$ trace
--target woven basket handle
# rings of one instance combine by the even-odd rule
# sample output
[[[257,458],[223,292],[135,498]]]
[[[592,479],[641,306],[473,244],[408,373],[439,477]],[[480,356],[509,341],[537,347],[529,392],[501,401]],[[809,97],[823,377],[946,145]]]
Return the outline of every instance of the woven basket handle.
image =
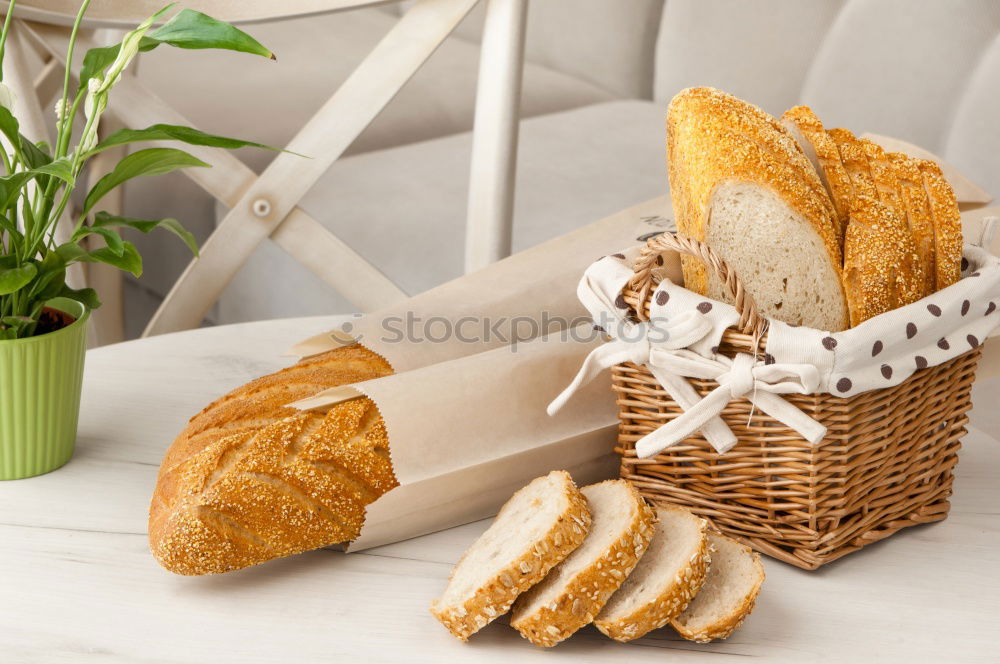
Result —
[[[659,281],[653,273],[659,255],[668,250],[676,251],[682,254],[700,258],[715,274],[722,281],[740,316],[738,327],[745,334],[761,336],[767,327],[767,320],[760,315],[752,296],[745,288],[734,270],[708,245],[698,240],[679,236],[673,233],[665,232],[648,240],[634,266],[634,275],[628,285],[637,292],[639,305],[636,312],[640,320],[645,320],[645,303]]]

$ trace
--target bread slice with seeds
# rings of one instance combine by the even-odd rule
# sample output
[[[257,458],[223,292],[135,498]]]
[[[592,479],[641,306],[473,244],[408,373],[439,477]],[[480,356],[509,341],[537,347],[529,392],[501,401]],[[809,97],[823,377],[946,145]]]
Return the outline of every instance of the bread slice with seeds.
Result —
[[[836,230],[842,248],[853,191],[850,178],[843,164],[837,145],[824,128],[821,121],[808,106],[796,106],[785,112],[782,117],[782,123],[799,143],[807,157],[809,157],[829,194],[837,214]]]
[[[517,600],[512,613],[511,625],[536,646],[553,647],[593,620],[612,594],[619,588],[646,550],[654,532],[655,514],[629,482],[619,479],[587,486],[582,489],[592,516],[591,528],[583,543],[547,575],[545,579]]]
[[[453,570],[444,594],[431,605],[431,613],[462,641],[508,610],[519,595],[541,581],[552,568],[562,561],[583,542],[590,527],[591,520],[586,501],[566,471],[555,471],[536,479],[514,494],[501,509],[492,525],[466,552]]]
[[[932,213],[922,175],[916,161],[904,154],[892,152],[885,154],[896,175],[901,199],[903,203],[911,234],[913,238],[925,272],[925,288],[926,294],[934,293],[936,263],[934,226]]]
[[[915,160],[923,179],[933,217],[935,259],[935,290],[940,290],[957,282],[960,277],[960,266],[963,246],[962,227],[959,209],[953,189],[944,176],[939,165],[932,160]]]
[[[877,200],[878,195],[868,162],[868,158],[860,142],[851,131],[841,128],[828,129],[828,133],[836,144],[840,153],[842,162],[850,178],[854,199],[861,194]]]
[[[701,589],[682,614],[673,620],[672,624],[679,634],[686,639],[703,643],[728,637],[752,611],[765,576],[759,555],[746,546],[728,537],[713,532],[708,535],[711,550],[712,562],[706,579]]]
[[[596,627],[607,636],[619,641],[631,641],[663,626],[683,612],[704,583],[710,564],[707,521],[686,509],[674,506],[656,507],[657,519],[656,530],[649,548],[619,590],[615,592],[594,621]]]

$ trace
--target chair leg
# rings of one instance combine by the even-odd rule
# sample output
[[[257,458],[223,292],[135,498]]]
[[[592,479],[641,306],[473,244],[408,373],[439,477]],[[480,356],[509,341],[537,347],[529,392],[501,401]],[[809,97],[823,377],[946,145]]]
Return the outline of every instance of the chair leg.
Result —
[[[480,60],[466,229],[465,268],[469,273],[510,255],[517,151],[519,111],[522,75],[527,0],[488,0]]]

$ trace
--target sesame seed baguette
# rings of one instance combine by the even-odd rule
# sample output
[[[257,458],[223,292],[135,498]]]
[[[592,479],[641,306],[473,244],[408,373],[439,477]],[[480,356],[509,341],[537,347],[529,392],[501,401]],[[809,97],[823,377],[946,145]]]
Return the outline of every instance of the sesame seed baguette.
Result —
[[[655,629],[662,627],[683,612],[705,581],[710,563],[710,557],[707,521],[682,508],[674,506],[656,507],[657,518],[656,531],[649,547],[623,585],[614,594],[595,619],[595,626],[610,638],[624,642],[638,638]]]
[[[878,195],[868,162],[868,158],[860,142],[853,133],[846,129],[840,128],[828,129],[828,134],[833,140],[837,146],[845,169],[850,177],[853,195],[852,199],[860,195],[864,195],[877,200]]]
[[[846,229],[851,198],[853,194],[850,178],[843,164],[836,144],[825,130],[820,120],[808,106],[796,106],[785,112],[782,117],[783,123],[799,141],[807,156],[814,156],[814,165],[831,199],[836,212],[837,223],[836,228],[841,248]]]
[[[541,647],[552,647],[594,619],[611,595],[619,588],[646,550],[653,535],[656,514],[643,500],[634,487],[625,480],[609,480],[582,488],[592,515],[591,528],[584,542],[548,574],[545,579],[517,599],[514,605],[510,623],[524,638]]]
[[[680,234],[706,242],[732,265],[764,315],[793,323],[835,331],[847,328],[849,319],[841,281],[842,255],[834,208],[814,168],[796,142],[777,122],[758,108],[715,90],[688,89],[673,97],[668,112],[668,168],[674,212]],[[686,288],[715,299],[728,300],[724,287],[697,258],[681,257]],[[769,141],[758,137],[772,135]]]
[[[845,243],[844,284],[853,327],[880,314],[911,303],[923,297],[925,277],[913,239],[900,213],[872,198],[860,194],[853,199]]]
[[[903,202],[911,234],[914,240],[925,274],[925,293],[929,294],[935,291],[936,256],[934,222],[928,193],[924,186],[923,177],[915,160],[904,154],[892,152],[885,154],[896,175],[901,198]]]
[[[390,374],[392,369],[382,358],[357,345],[328,352],[254,381],[225,395],[195,416],[166,453],[150,505],[149,538],[152,554],[169,571],[189,575],[225,572],[291,554],[353,539],[360,531],[366,505],[397,485],[389,456],[384,423],[372,401],[361,397],[321,411],[305,413],[287,407],[287,403],[329,387]]]
[[[711,531],[708,536],[711,549],[712,563],[705,581],[701,589],[682,614],[672,621],[673,626],[683,638],[702,643],[727,637],[740,626],[753,609],[765,576],[759,555],[746,546],[733,539]]]
[[[961,262],[963,246],[962,227],[959,209],[953,189],[944,176],[938,164],[932,160],[921,159],[915,161],[920,171],[930,204],[934,230],[935,268],[934,289],[940,290],[958,281],[960,277]]]
[[[906,209],[899,192],[899,181],[894,167],[889,161],[884,149],[876,143],[866,139],[857,139],[868,160],[869,169],[871,174],[877,195],[879,201],[899,214],[906,220]]]
[[[566,558],[585,538],[591,524],[591,517],[585,499],[566,471],[553,471],[548,475],[537,479],[517,492],[501,509],[492,525],[466,552],[456,565],[449,578],[449,584],[442,596],[433,602],[430,611],[454,635],[463,641],[497,617],[507,612],[518,596],[542,580],[552,568]]]

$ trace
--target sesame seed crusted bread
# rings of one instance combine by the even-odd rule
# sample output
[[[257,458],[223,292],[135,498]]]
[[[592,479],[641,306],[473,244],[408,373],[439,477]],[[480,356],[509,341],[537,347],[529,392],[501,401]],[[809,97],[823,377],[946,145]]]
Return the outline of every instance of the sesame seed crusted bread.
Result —
[[[593,620],[612,594],[619,588],[646,550],[653,535],[655,514],[630,483],[624,480],[609,480],[582,488],[592,517],[591,527],[585,540],[563,561],[549,572],[546,578],[516,600],[511,617],[511,624],[522,636],[538,646],[552,647]]]
[[[938,164],[933,160],[915,160],[921,174],[930,204],[933,219],[935,259],[935,289],[939,290],[957,282],[960,277],[960,268],[963,240],[960,214],[954,191],[944,176]]]
[[[825,130],[820,120],[808,106],[796,106],[785,112],[782,117],[783,124],[799,142],[805,154],[809,157],[829,194],[836,212],[836,230],[842,248],[849,213],[850,201],[853,194],[850,178],[843,164],[836,144]]]
[[[878,200],[878,195],[869,165],[867,156],[859,139],[849,130],[841,128],[829,129],[828,133],[837,146],[841,156],[841,160],[850,178],[852,187],[853,197],[863,195]]]
[[[912,236],[899,212],[870,197],[859,195],[853,199],[845,243],[844,283],[853,326],[882,313],[912,303],[924,296],[925,277]]]
[[[704,642],[728,637],[752,611],[765,576],[759,555],[746,546],[730,538],[711,531],[708,535],[712,561],[706,579],[699,592],[684,611],[671,623],[683,638],[699,642]]]
[[[323,411],[299,412],[286,404],[325,388],[389,374],[392,370],[383,359],[358,345],[328,352],[254,381],[222,397],[195,416],[168,451],[161,466],[150,509],[149,538],[152,555],[167,569],[178,574],[195,575],[230,571],[276,558],[353,539],[361,530],[366,505],[397,485],[389,456],[385,425],[373,402],[363,397],[341,403]]]
[[[811,163],[797,143],[779,123],[758,108],[709,87],[684,90],[672,99],[668,114],[669,175],[675,216],[680,234],[707,242],[732,265],[764,315],[789,322],[834,331],[846,329],[849,319],[840,276],[842,257],[834,207]],[[696,259],[682,258],[686,288],[716,299],[727,300],[722,284]]]
[[[884,149],[877,144],[867,139],[858,139],[861,146],[868,160],[869,169],[871,174],[877,195],[879,201],[900,214],[905,220],[906,210],[899,193],[899,184],[894,167],[889,161]]]
[[[683,612],[704,583],[710,564],[707,521],[680,507],[664,506],[656,508],[657,518],[656,530],[649,548],[621,587],[615,592],[594,621],[596,627],[607,636],[619,641],[631,641],[663,626]]]
[[[449,631],[463,641],[497,617],[507,612],[518,596],[543,579],[553,567],[565,559],[585,538],[591,524],[591,518],[586,501],[566,471],[553,471],[546,476],[538,478],[514,494],[502,508],[491,526],[466,552],[453,570],[446,591],[431,605],[431,613],[442,622]]]
[[[936,265],[934,224],[928,195],[923,182],[923,177],[915,160],[902,153],[890,152],[886,156],[896,175],[901,199],[905,209],[910,231],[925,271],[925,290],[927,295],[935,291],[935,277]]]

